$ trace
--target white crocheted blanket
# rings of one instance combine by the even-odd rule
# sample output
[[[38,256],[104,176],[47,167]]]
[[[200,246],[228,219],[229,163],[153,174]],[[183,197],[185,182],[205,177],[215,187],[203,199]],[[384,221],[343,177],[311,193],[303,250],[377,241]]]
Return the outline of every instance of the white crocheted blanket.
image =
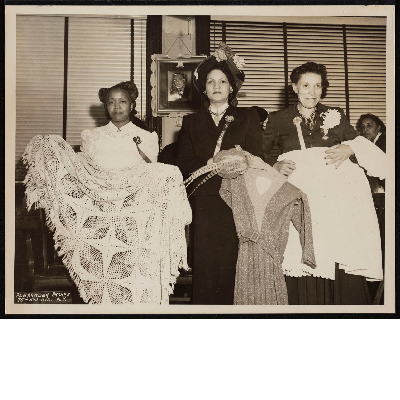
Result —
[[[23,158],[28,170],[25,181],[28,210],[33,206],[45,209],[48,225],[54,233],[55,246],[85,302],[108,304],[134,303],[167,304],[180,268],[187,269],[187,249],[184,231],[185,225],[191,222],[191,211],[185,191],[182,187],[182,176],[176,167],[158,163],[142,163],[126,169],[105,169],[96,164],[85,152],[76,154],[61,136],[47,136],[34,137],[26,148]]]

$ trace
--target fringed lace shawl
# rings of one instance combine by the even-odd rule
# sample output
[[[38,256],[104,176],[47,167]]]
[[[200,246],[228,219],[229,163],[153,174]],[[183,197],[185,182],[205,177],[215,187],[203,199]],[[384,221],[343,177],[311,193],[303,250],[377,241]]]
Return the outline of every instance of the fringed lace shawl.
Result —
[[[185,192],[182,188],[182,177],[177,167],[155,163],[141,163],[125,169],[103,169],[85,152],[76,154],[60,136],[35,136],[28,145],[23,156],[28,172],[25,180],[27,204],[29,209],[33,206],[44,209],[48,225],[54,233],[55,246],[85,302],[112,304],[132,303],[167,304],[174,287],[180,268],[187,269],[187,249],[183,227],[191,221],[191,211]]]

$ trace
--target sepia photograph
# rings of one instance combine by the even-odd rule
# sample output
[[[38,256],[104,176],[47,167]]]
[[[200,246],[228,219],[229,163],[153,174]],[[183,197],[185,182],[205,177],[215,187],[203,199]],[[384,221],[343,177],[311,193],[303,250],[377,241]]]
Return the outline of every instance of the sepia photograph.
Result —
[[[188,314],[395,313],[395,186],[394,5],[380,6],[245,6],[178,7],[176,16],[168,7],[142,6],[5,6],[6,224],[6,314]]]

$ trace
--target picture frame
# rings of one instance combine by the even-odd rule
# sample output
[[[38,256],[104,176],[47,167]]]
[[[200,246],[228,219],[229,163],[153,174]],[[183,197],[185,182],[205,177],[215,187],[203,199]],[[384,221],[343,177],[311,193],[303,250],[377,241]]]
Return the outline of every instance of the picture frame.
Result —
[[[193,84],[194,72],[197,67],[206,57],[205,55],[185,57],[181,56],[173,58],[167,55],[157,54],[152,55],[151,76],[150,80],[151,86],[151,103],[153,116],[167,116],[172,113],[185,114],[197,112],[201,110],[201,95],[195,88]]]

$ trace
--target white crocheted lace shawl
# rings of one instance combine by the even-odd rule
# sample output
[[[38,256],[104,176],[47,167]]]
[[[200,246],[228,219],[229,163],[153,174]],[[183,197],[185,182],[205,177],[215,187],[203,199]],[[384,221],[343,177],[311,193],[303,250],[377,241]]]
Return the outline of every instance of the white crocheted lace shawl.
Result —
[[[182,176],[176,167],[158,163],[141,163],[126,169],[105,169],[96,164],[86,152],[76,153],[60,136],[35,136],[28,145],[23,156],[28,172],[25,180],[27,204],[29,209],[33,206],[45,209],[48,225],[54,233],[55,246],[85,302],[118,304],[131,303],[167,304],[180,268],[187,269],[187,249],[184,231],[185,225],[191,222],[191,211],[185,192],[182,188]]]

